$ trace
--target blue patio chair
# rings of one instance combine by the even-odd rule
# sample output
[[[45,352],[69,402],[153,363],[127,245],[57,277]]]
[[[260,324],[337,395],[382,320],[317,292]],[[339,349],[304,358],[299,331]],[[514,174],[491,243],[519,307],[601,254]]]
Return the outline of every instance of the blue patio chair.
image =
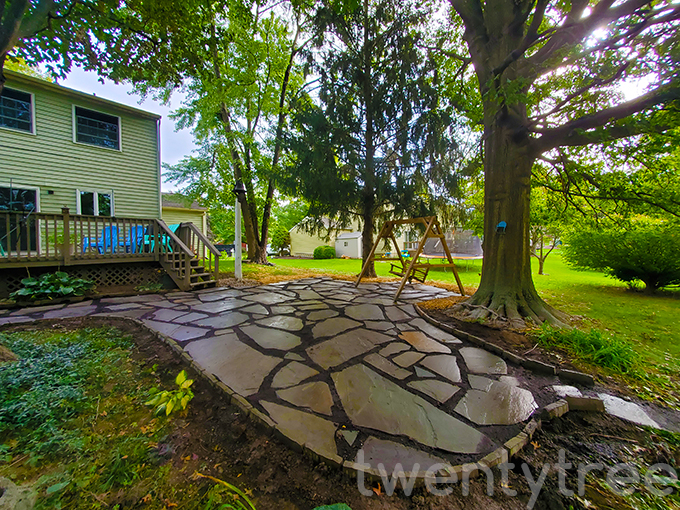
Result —
[[[144,243],[145,247],[148,246],[148,251],[153,252],[155,248],[155,235],[147,233],[144,237]],[[168,236],[161,232],[159,237],[161,246],[166,246],[168,251],[171,252],[173,251],[171,246],[168,242]],[[172,224],[167,227],[174,233],[176,233],[180,226],[180,224]]]
[[[113,243],[113,239],[116,239],[116,244],[118,244],[118,227],[114,225],[103,228],[101,236],[98,238],[83,238],[83,253],[86,253],[88,249],[97,249],[98,253],[102,254],[110,250],[115,251]]]

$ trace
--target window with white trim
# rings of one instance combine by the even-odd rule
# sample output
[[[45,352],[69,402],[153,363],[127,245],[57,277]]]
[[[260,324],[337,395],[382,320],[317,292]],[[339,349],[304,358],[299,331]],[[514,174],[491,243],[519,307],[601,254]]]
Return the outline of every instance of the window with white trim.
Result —
[[[23,131],[33,134],[33,99],[32,94],[4,87],[0,95],[0,126]]]
[[[74,110],[75,134],[75,141],[81,143],[98,146],[111,149],[120,150],[120,117],[110,115],[76,106]]]
[[[105,193],[92,191],[76,190],[77,214],[99,216],[114,216],[113,192],[109,192]]]

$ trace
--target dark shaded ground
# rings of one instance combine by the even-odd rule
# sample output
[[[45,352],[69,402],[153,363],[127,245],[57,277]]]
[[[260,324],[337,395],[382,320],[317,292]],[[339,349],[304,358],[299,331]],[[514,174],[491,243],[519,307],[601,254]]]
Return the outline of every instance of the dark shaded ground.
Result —
[[[157,371],[168,384],[181,368],[187,368],[190,377],[196,379],[194,399],[185,418],[177,418],[176,432],[167,441],[172,463],[181,468],[176,484],[190,483],[190,476],[196,469],[251,491],[258,509],[311,509],[320,505],[344,502],[355,510],[392,508],[397,509],[526,509],[531,496],[531,491],[520,467],[509,474],[509,487],[518,491],[516,498],[502,493],[500,471],[494,470],[494,496],[487,496],[485,479],[470,482],[470,495],[464,496],[461,484],[452,485],[452,494],[445,497],[434,496],[420,487],[409,498],[400,493],[390,497],[385,495],[361,496],[356,480],[331,467],[315,462],[292,450],[252,423],[220,393],[185,366],[180,357],[152,333],[132,321],[100,318],[84,318],[48,321],[1,327],[0,331],[88,327],[114,326],[133,337],[138,347],[133,357],[150,365],[158,364]],[[608,416],[595,414],[571,413],[546,425],[534,437],[534,441],[512,461],[519,465],[525,461],[536,477],[545,462],[556,463],[560,449],[567,450],[567,460],[575,463],[601,462],[610,465],[631,459],[647,465],[657,462],[669,462],[677,467],[680,463],[680,444]],[[603,475],[587,480],[584,498],[568,497],[559,494],[557,473],[551,469],[534,507],[540,509],[583,508],[631,508],[624,499],[615,496],[602,486]],[[144,504],[133,497],[125,498],[120,508],[143,508]],[[659,501],[659,508],[674,508],[675,500]],[[567,486],[576,487],[576,470],[568,478]]]

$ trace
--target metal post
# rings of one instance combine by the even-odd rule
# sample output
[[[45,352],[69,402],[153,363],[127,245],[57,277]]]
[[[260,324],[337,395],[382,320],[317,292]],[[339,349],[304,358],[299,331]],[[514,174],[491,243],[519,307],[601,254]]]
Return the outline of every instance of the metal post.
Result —
[[[242,278],[242,252],[241,229],[241,209],[238,195],[235,201],[235,278],[240,281]]]

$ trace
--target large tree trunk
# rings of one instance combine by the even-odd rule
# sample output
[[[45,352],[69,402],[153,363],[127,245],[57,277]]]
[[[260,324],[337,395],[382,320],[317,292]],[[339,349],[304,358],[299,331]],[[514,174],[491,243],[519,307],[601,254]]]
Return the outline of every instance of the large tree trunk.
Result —
[[[484,253],[481,282],[477,291],[470,299],[454,308],[457,314],[470,319],[481,319],[513,327],[524,327],[526,318],[538,323],[545,321],[559,325],[565,316],[548,306],[538,295],[531,277],[529,221],[530,210],[531,170],[534,160],[528,140],[517,140],[517,133],[507,123],[507,118],[500,114],[491,126],[485,128],[485,184]],[[506,222],[507,228],[497,227],[501,222]]]

